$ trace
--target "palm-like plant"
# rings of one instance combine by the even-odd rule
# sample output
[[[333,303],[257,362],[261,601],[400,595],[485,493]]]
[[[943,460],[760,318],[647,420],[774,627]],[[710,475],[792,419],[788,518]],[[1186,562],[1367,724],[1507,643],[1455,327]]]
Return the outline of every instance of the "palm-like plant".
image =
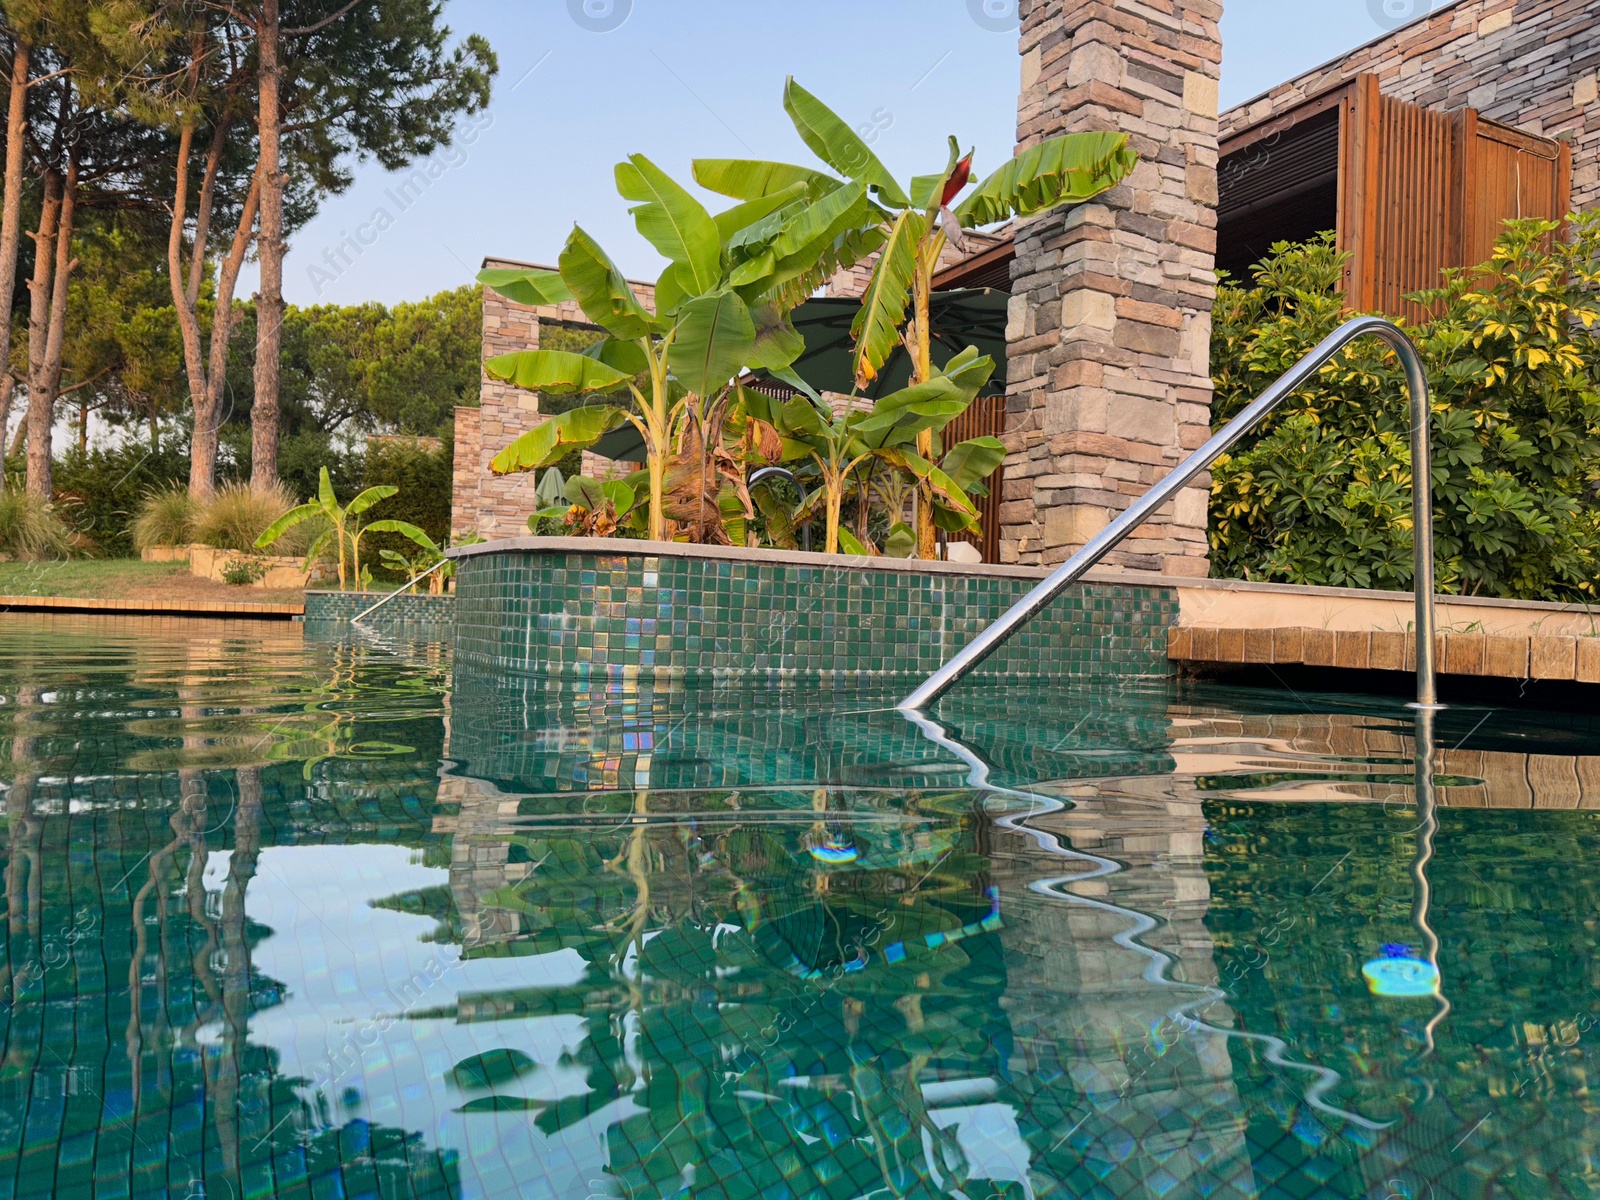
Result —
[[[397,494],[398,488],[391,485],[379,485],[364,490],[343,507],[338,504],[327,468],[320,470],[318,497],[283,514],[256,538],[255,548],[266,549],[292,528],[319,516],[327,521],[328,527],[312,544],[305,557],[308,565],[333,542],[337,549],[340,589],[345,589],[349,577],[347,551],[353,562],[354,579],[360,580],[360,539],[367,532],[391,531],[401,533],[420,545],[419,537],[431,541],[423,531],[403,521],[379,521],[363,527],[356,519],[378,502]]]
[[[639,232],[670,261],[656,283],[654,312],[645,307],[603,249],[577,226],[561,251],[558,270],[496,269],[480,272],[480,281],[517,303],[544,306],[573,300],[608,336],[582,353],[538,349],[499,356],[486,363],[488,375],[522,387],[558,395],[628,392],[632,408],[603,405],[580,407],[558,415],[519,438],[494,458],[490,468],[499,474],[547,467],[630,422],[644,439],[649,476],[648,536],[655,541],[665,537],[664,480],[675,442],[690,419],[703,419],[734,378],[750,367],[785,377],[804,344],[786,315],[833,272],[870,254],[882,241],[870,219],[866,184],[811,186],[807,171],[763,189],[761,194],[715,216],[642,154],[616,165],[617,190],[630,202]]]
[[[978,516],[968,492],[999,465],[1004,455],[1004,445],[992,437],[973,438],[948,449],[937,464],[918,451],[925,438],[931,447],[941,429],[966,409],[993,372],[994,362],[970,347],[927,380],[878,399],[870,410],[849,409],[837,414],[802,395],[782,404],[754,391],[745,393],[745,405],[752,416],[772,424],[783,440],[785,459],[810,458],[820,472],[826,520],[826,552],[838,553],[842,540],[852,553],[867,553],[866,547],[840,529],[841,508],[850,479],[860,465],[875,457],[910,475],[938,501],[956,529],[970,528]]]
[[[1047,139],[1014,157],[957,204],[971,180],[973,153],[962,155],[956,138],[950,137],[948,162],[942,172],[914,177],[904,189],[850,126],[791,77],[786,84],[783,103],[802,139],[819,158],[843,178],[788,164],[746,160],[700,159],[693,166],[695,180],[711,191],[756,204],[799,182],[820,198],[865,187],[872,193],[868,216],[882,249],[852,327],[857,387],[868,386],[899,343],[910,353],[912,386],[932,381],[929,305],[933,277],[948,241],[961,248],[962,230],[1086,201],[1123,181],[1138,162],[1125,134],[1079,133]],[[938,490],[927,475],[918,475],[918,557],[935,558]],[[932,429],[919,433],[915,452],[925,461],[932,456]]]

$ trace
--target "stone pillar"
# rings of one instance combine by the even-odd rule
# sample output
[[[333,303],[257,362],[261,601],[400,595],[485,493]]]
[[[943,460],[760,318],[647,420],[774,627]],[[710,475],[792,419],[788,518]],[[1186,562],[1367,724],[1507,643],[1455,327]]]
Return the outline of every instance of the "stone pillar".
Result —
[[[538,506],[534,471],[496,477],[488,467],[494,456],[521,435],[548,419],[539,411],[538,394],[489,378],[486,372],[480,376],[480,407],[456,409],[451,525],[453,537],[471,531],[489,540],[527,536],[527,518]],[[599,333],[573,301],[554,306],[524,307],[486,288],[483,295],[482,360],[510,352],[538,349],[544,322]],[[584,454],[584,473],[603,478],[632,470],[588,453]],[[654,309],[654,285],[630,281],[637,297],[648,308]],[[486,267],[526,267],[532,264],[490,257],[483,262]]]
[[[1220,0],[1022,0],[1022,85],[1017,138],[1023,148],[1049,135],[1086,130],[1127,131],[1142,160],[1128,182],[1093,202],[1018,225],[1009,328],[1008,433],[1001,545],[1003,562],[1057,565],[1210,435],[1209,346],[1215,277]],[[1207,476],[1135,533],[1107,561],[1111,566],[1194,576],[1207,575]]]

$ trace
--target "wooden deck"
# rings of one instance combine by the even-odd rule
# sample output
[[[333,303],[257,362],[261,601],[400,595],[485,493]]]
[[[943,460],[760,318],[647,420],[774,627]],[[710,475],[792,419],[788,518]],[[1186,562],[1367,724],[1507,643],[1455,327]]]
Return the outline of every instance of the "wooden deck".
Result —
[[[1409,633],[1382,631],[1367,632],[1301,628],[1226,629],[1179,627],[1169,631],[1168,658],[1177,663],[1229,665],[1296,665],[1365,670],[1407,672],[1415,670],[1415,636]],[[1470,677],[1600,683],[1600,637],[1444,633],[1436,636],[1436,661],[1439,674]]]
[[[283,603],[182,600],[112,600],[74,597],[0,596],[0,611],[82,613],[130,616],[176,616],[289,621],[304,615],[304,602]]]

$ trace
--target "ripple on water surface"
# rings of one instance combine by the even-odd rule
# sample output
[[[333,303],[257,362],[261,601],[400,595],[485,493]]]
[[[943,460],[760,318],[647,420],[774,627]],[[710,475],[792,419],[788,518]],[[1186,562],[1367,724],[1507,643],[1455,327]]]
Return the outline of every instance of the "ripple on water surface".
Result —
[[[290,1196],[1590,1196],[1600,1132],[1587,1084],[1600,1004],[1593,961],[1600,885],[1600,730],[1585,716],[1455,709],[1440,716],[1433,811],[1416,805],[1412,715],[1394,702],[1145,683],[954,694],[933,726],[896,715],[889,692],[579,684],[454,671],[447,646],[313,637],[297,626],[2,616],[0,628],[0,770],[6,922],[0,1014],[0,1196]],[[1399,970],[1425,982],[1406,996],[1370,984]]]

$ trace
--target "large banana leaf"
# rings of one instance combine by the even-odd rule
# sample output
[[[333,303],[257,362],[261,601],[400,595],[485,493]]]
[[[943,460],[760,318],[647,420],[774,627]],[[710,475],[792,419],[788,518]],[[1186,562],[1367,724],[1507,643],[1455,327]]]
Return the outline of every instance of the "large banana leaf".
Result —
[[[491,472],[501,475],[551,466],[573,452],[588,449],[608,433],[620,427],[628,419],[622,409],[610,406],[580,407],[555,416],[521,436],[495,456],[490,465]]]
[[[817,156],[846,177],[875,187],[886,202],[897,208],[909,207],[910,201],[888,170],[853,129],[822,102],[790,77],[785,85],[784,106],[801,137]]]
[[[750,312],[743,300],[731,292],[725,291],[689,300],[680,310],[668,361],[673,374],[689,391],[704,397],[713,395],[739,373],[748,363],[756,345],[756,332]]]
[[[1105,132],[1086,132],[1050,138],[1022,152],[984,180],[955,210],[962,227],[987,225],[1014,216],[1030,216],[1063,205],[1081,203],[1122,182],[1136,166],[1139,155],[1129,147],[1128,135]]]
[[[865,184],[851,184],[839,188],[813,204],[792,202],[741,232],[730,245],[736,259],[743,258],[730,277],[730,282],[750,304],[783,297],[769,295],[800,274],[813,270],[830,258],[841,238],[869,220]]]
[[[968,403],[973,401],[992,376],[996,368],[994,360],[989,355],[980,355],[977,348],[969,345],[946,364],[940,374],[956,386]]]
[[[874,255],[882,248],[886,239],[885,231],[877,225],[866,229],[848,229],[822,250],[820,257],[807,262],[802,254],[780,263],[770,286],[770,296],[789,310],[803,303],[839,271],[850,269]]]
[[[739,236],[758,223],[789,204],[808,199],[808,190],[804,181],[797,181],[787,187],[739,204],[712,217],[719,235],[724,243],[734,244]]]
[[[480,271],[477,276],[478,281],[514,302],[530,306],[553,305],[572,299],[571,292],[558,272],[531,268],[488,268]]]
[[[772,371],[788,368],[805,349],[804,338],[791,323],[787,314],[776,303],[763,306],[752,314],[756,329],[755,343],[745,365],[752,368]]]
[[[654,326],[651,316],[638,300],[626,279],[598,244],[580,227],[575,226],[560,255],[561,274],[575,299],[589,319],[617,338],[635,340],[649,336]]]
[[[853,364],[857,386],[867,387],[900,342],[900,327],[904,321],[916,264],[917,245],[927,231],[927,221],[922,213],[908,209],[897,215],[863,296],[861,306],[852,323],[852,335],[857,343]]]
[[[352,499],[346,510],[346,516],[355,516],[364,512],[377,502],[397,494],[398,487],[391,485],[379,485],[364,490]]]
[[[803,209],[784,222],[773,248],[779,258],[811,252],[823,241],[832,241],[843,229],[865,224],[868,208],[865,184],[857,183],[842,187]]]
[[[853,430],[867,446],[874,449],[909,444],[922,430],[939,430],[965,411],[970,402],[962,397],[956,386],[942,376],[881,398],[870,413],[852,419]]]
[[[786,163],[731,159],[695,159],[692,164],[692,174],[697,183],[711,191],[740,200],[755,200],[784,191],[797,183],[802,184],[813,199],[819,198],[840,186],[840,181],[814,169]]]
[[[990,435],[964,441],[951,448],[941,460],[939,467],[960,487],[967,492],[989,477],[1003,462],[1006,452],[1003,443]]]
[[[313,502],[298,506],[285,513],[267,527],[255,541],[255,548],[264,550],[291,528],[311,518],[324,515],[324,507],[319,503]]]
[[[402,535],[423,549],[437,556],[441,554],[440,549],[429,535],[418,526],[401,520],[385,519],[373,522],[365,526],[363,532],[368,533],[394,532]]]
[[[490,358],[485,364],[485,371],[491,378],[508,382],[518,387],[559,395],[615,391],[625,385],[635,372],[621,370],[587,354],[567,351],[535,350],[514,352]]]
[[[608,501],[612,504],[618,519],[627,516],[637,503],[637,497],[633,488],[625,482],[618,480],[599,481],[585,476],[577,476],[566,482],[564,494],[569,503],[579,505],[592,511],[599,511]]]
[[[657,317],[668,319],[674,316],[683,303],[695,294],[685,281],[687,270],[681,263],[669,263],[658,278],[654,296]]]
[[[637,342],[623,341],[607,337],[580,351],[584,356],[592,358],[613,369],[634,376],[642,374],[648,370],[648,361],[644,351]]]
[[[631,210],[640,233],[664,256],[688,270],[687,286],[697,295],[714,291],[720,278],[720,257],[721,235],[707,210],[675,181],[642,154],[632,154],[627,161],[616,165],[615,178],[619,193],[627,200],[644,201]]]
[[[814,402],[802,397],[795,397],[783,405],[776,414],[778,428],[787,435],[803,438],[819,438],[828,430],[828,420]]]

